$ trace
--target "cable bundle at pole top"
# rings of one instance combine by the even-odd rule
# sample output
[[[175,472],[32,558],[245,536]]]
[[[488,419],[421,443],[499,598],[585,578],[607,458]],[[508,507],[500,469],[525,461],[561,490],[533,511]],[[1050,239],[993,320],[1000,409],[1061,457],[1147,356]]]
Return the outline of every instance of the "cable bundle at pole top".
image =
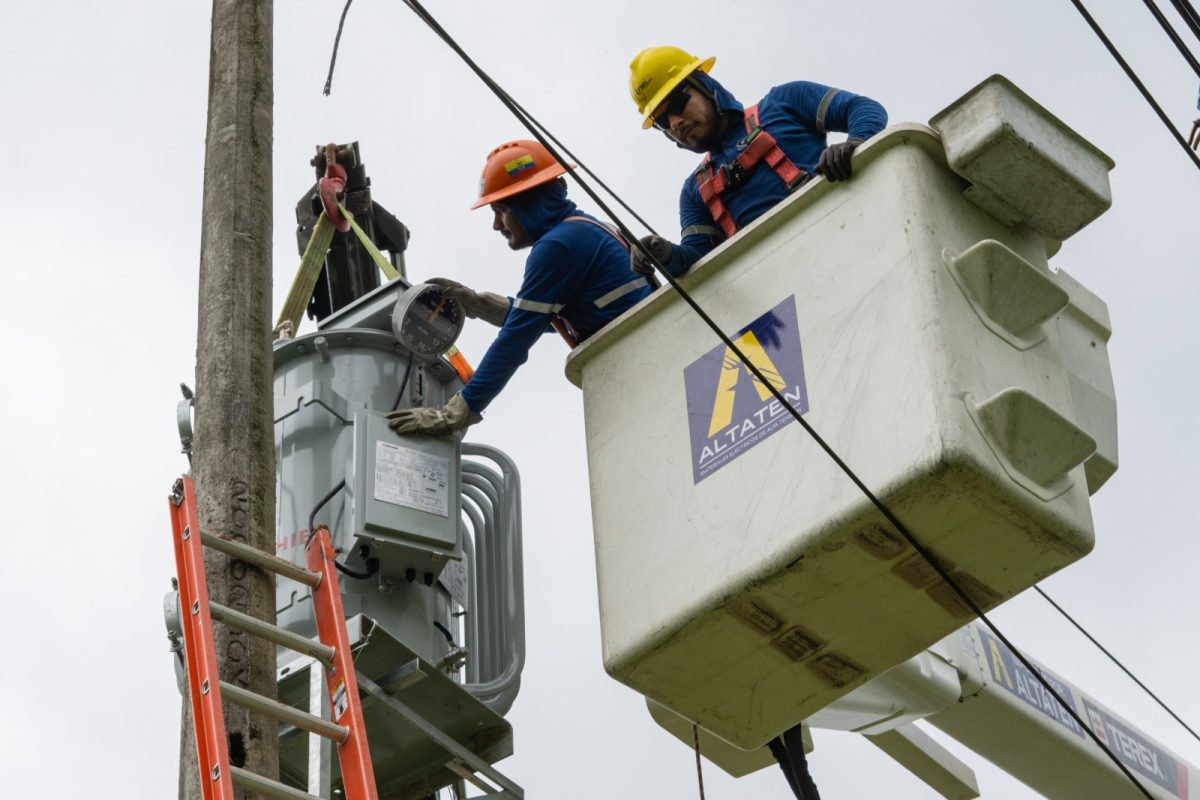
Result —
[[[649,232],[655,233],[654,229],[472,59],[418,0],[403,0],[406,6],[448,45],[550,154],[613,223],[632,247],[636,247],[680,297],[796,421],[880,513],[994,635],[1010,649],[1021,663],[1146,798],[1154,797],[1041,673],[989,618],[983,610],[886,504],[881,501],[778,389],[745,354],[587,182],[570,168],[568,160],[573,161]],[[1200,160],[1170,123],[1169,119],[1079,0],[1071,0],[1082,15],[1198,167]],[[1098,647],[1199,741],[1199,736],[1049,597],[1039,589],[1039,593]],[[1151,0],[1143,0],[1191,65],[1200,76],[1200,65]],[[1200,39],[1200,17],[1188,0],[1170,0],[1192,31]],[[331,85],[337,47],[336,42],[325,93]],[[351,1],[347,1],[339,24],[338,41]]]

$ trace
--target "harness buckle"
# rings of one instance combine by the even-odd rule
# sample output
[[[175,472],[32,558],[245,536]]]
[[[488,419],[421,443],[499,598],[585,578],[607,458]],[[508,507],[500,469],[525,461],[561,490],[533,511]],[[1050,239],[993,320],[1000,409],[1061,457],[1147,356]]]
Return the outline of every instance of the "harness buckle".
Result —
[[[739,162],[735,161],[731,163],[721,165],[716,172],[721,175],[726,188],[734,188],[738,186],[746,179],[747,171]]]
[[[811,180],[812,176],[808,171],[801,167],[797,167],[799,173],[796,178],[787,183],[785,187],[789,193],[793,192],[804,185]]]

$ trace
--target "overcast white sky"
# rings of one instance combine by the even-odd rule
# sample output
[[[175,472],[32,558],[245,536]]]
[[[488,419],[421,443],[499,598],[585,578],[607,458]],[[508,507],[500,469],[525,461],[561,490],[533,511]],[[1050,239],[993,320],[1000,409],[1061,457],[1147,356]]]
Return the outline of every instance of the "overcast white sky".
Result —
[[[173,570],[164,494],[184,467],[173,423],[178,383],[193,378],[210,5],[205,2],[1,2],[5,42],[0,51],[0,232],[3,236],[0,312],[8,378],[0,398],[0,472],[6,551],[0,565],[1,762],[6,797],[174,798],[179,705],[159,605]],[[1200,694],[1195,691],[1198,442],[1195,425],[1196,201],[1200,177],[1066,0],[801,2],[452,2],[427,0],[430,9],[478,61],[663,232],[675,230],[677,188],[695,159],[640,128],[626,89],[629,59],[644,46],[669,42],[719,59],[713,74],[749,103],[775,84],[804,77],[879,98],[894,121],[924,121],[987,75],[1002,72],[1114,158],[1113,209],[1067,243],[1055,260],[1108,302],[1115,331],[1110,347],[1120,412],[1121,470],[1094,500],[1097,550],[1044,585],[1187,719],[1200,722]],[[341,0],[280,0],[275,8],[275,297],[279,305],[297,264],[292,206],[313,180],[308,161],[315,143],[358,139],[378,198],[413,230],[409,273],[417,279],[444,274],[480,288],[513,292],[524,257],[506,250],[485,212],[468,212],[486,151],[524,133],[466,68],[399,1],[359,0],[349,14],[331,99],[320,96]],[[605,676],[601,665],[580,396],[561,375],[565,349],[548,337],[471,437],[506,449],[523,470],[529,662],[513,713],[517,754],[501,766],[535,798],[696,797],[692,754],[652,723],[639,697]],[[1196,763],[1200,748],[1036,597],[1019,597],[993,615],[1018,645]],[[1196,79],[1138,2],[1095,1],[1092,8],[1182,128],[1195,116]],[[930,791],[856,735],[818,732],[812,768],[826,798],[927,798]],[[775,768],[736,782],[708,764],[705,785],[711,799],[790,797]],[[986,798],[1029,798],[1037,795],[969,753]],[[477,322],[459,344],[476,363],[491,338]]]

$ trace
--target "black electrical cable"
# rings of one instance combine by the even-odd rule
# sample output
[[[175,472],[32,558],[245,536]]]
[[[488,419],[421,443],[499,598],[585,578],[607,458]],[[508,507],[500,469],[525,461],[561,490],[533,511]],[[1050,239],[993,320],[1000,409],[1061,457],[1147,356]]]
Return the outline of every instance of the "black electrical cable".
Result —
[[[346,481],[343,479],[326,494],[323,498],[319,500],[310,513],[308,520],[308,529],[309,533],[305,543],[306,549],[311,539],[316,527],[315,522],[315,518],[318,512],[335,496],[346,486]]]
[[[705,792],[703,782],[698,724],[693,723],[692,728],[696,767],[698,783],[699,800],[705,800]]]
[[[657,235],[657,231],[645,220],[613,190],[576,155],[554,136],[551,132],[529,113],[515,100],[511,98],[514,106],[529,122],[543,132],[548,139],[561,149],[568,159],[574,162],[639,223],[645,229],[650,233]]]
[[[1158,6],[1153,0],[1142,0],[1147,8],[1192,68],[1196,75],[1200,78],[1200,64]]]
[[[313,508],[309,517],[309,534],[305,542],[305,548],[311,542],[313,533],[316,529],[315,518],[318,512],[335,496],[346,487],[346,481],[342,480],[321,499]],[[367,579],[379,572],[380,566],[378,559],[367,559],[368,572],[358,572],[347,567],[334,559],[334,566],[341,572],[352,578],[361,579]]]
[[[662,275],[668,283],[748,370],[774,397],[855,485],[888,522],[893,526],[976,616],[1012,651],[1014,655],[1130,781],[1150,800],[1153,796],[1041,673],[1008,639],[942,565],[916,538],[891,510],[874,494],[848,465],[802,416],[783,394],[734,343],[640,240],[636,240],[625,224],[579,175],[573,175],[574,180],[599,206],[628,239]],[[403,0],[410,9],[443,39],[493,92],[497,97],[564,168],[568,165],[563,158],[520,112],[509,95],[481,68],[465,52],[416,0]]]
[[[1188,0],[1170,0],[1172,5],[1183,19],[1185,23],[1195,36],[1200,40],[1200,15]]]
[[[447,627],[438,620],[434,620],[433,623],[434,627],[441,633],[450,645],[456,646],[452,633]]]
[[[367,560],[367,566],[368,568],[366,572],[358,572],[335,560],[334,565],[338,570],[349,577],[362,580],[369,579],[379,572],[380,566],[378,559],[371,558]]]
[[[407,362],[394,403],[392,404],[391,411],[395,411],[398,409],[403,397],[410,375],[414,362],[414,353],[410,350]]]
[[[1163,701],[1140,680],[1118,659],[1043,590],[1039,586],[1034,586],[1038,593],[1120,669],[1132,680],[1164,710],[1196,739],[1200,742],[1200,735],[1182,719]]]
[[[1162,122],[1196,166],[1200,170],[1200,156],[1190,148],[1182,136],[1175,128],[1169,117],[1153,97],[1140,79],[1121,55],[1101,28],[1084,6],[1080,0],[1070,0],[1084,19],[1121,67],[1158,116]]]
[[[323,93],[325,96],[329,96],[331,92],[331,86],[336,60],[345,21],[351,4],[354,0],[347,0],[341,14],[333,48],[326,82],[324,86]]]

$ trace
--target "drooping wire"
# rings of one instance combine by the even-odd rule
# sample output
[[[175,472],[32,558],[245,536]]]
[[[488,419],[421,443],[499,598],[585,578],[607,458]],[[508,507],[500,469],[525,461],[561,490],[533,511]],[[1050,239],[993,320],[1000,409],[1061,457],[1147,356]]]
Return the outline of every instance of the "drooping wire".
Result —
[[[1191,67],[1198,77],[1200,77],[1200,63],[1192,53],[1158,6],[1153,0],[1143,0],[1144,4]]]
[[[338,51],[345,21],[351,4],[354,0],[347,0],[341,14],[333,48],[326,82],[324,86],[323,93],[325,96],[329,96],[331,92],[331,85]]]
[[[576,174],[571,177],[599,207],[632,245],[638,249],[685,302],[747,369],[778,401],[879,512],[903,537],[963,602],[1014,655],[1066,712],[1073,718],[1096,745],[1146,798],[1153,800],[1153,796],[1062,696],[1049,681],[1000,630],[927,548],[922,545],[887,505],[880,500],[780,391],[743,352],[642,242],[635,237],[621,218],[617,216],[589,184]],[[451,48],[565,170],[568,165],[563,156],[529,120],[513,100],[457,43],[417,0],[402,1]]]
[[[1035,586],[1036,591],[1053,607],[1132,680],[1152,699],[1196,739],[1200,742],[1200,735],[1182,719],[1163,701],[1129,670],[1123,663],[1098,641],[1078,622],[1045,592],[1040,587]]]
[[[1090,27],[1136,87],[1157,115],[1198,169],[1200,169],[1200,156],[1191,149],[1165,112],[1150,93],[1144,84],[1113,44],[1080,0],[1070,0]]]

